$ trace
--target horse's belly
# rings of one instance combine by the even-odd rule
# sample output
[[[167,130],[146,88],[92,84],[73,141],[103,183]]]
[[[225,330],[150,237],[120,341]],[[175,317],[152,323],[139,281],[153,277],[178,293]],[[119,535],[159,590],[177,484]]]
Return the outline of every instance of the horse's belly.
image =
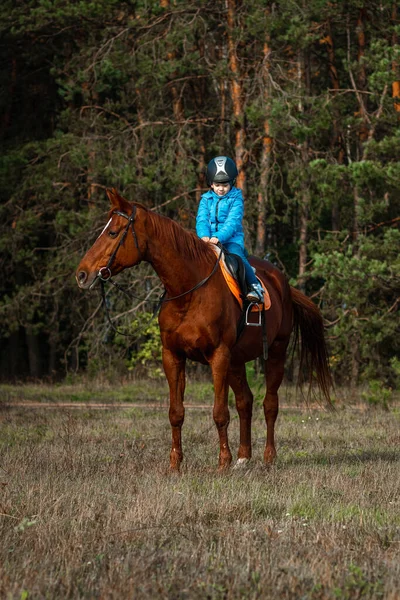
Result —
[[[162,337],[163,346],[168,349],[179,354],[185,354],[185,356],[191,360],[205,364],[209,361],[204,357],[207,355],[207,349],[210,345],[210,341],[200,334],[189,327],[185,326],[185,328],[178,328],[177,330]]]
[[[203,364],[208,364],[208,362],[204,355],[199,350],[195,349],[191,349],[186,352],[187,359],[188,358],[193,361],[202,363]]]

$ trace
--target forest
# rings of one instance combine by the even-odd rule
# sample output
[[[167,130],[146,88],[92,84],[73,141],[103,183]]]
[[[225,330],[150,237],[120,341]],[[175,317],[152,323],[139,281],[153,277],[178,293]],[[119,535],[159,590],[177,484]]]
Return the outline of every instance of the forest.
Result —
[[[182,0],[3,0],[0,9],[0,140],[0,243],[1,247],[0,316],[0,379],[4,381],[59,380],[79,373],[88,376],[161,376],[160,345],[156,320],[150,318],[163,287],[149,265],[143,264],[118,276],[138,299],[133,302],[112,288],[106,295],[114,325],[133,336],[117,335],[104,317],[97,289],[85,294],[76,286],[75,268],[106,222],[108,211],[106,188],[116,187],[127,200],[137,201],[193,230],[200,195],[206,191],[205,166],[214,155],[231,155],[240,170],[237,184],[244,191],[246,247],[250,254],[269,259],[287,274],[291,284],[305,292],[322,309],[332,371],[337,384],[393,387],[400,382],[399,336],[400,244],[400,10],[392,0],[289,0],[273,1],[203,0],[193,3]]]

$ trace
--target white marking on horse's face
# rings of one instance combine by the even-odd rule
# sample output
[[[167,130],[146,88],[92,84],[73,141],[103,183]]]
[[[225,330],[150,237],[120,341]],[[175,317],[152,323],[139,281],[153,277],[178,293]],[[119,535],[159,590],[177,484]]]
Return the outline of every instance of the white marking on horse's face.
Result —
[[[98,237],[96,241],[101,237],[104,232],[108,227],[112,220],[112,218],[110,218],[108,222],[105,226],[102,231]]]

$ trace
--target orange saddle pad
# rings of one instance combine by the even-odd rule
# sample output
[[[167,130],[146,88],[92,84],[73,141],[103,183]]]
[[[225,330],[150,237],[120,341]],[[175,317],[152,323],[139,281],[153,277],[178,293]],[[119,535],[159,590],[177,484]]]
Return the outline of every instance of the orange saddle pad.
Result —
[[[242,309],[243,307],[243,302],[240,290],[239,285],[236,279],[232,276],[227,267],[223,255],[220,261],[220,265],[223,275],[228,286],[230,290],[235,297],[239,304]],[[264,293],[264,307],[267,311],[271,306],[271,302],[268,290],[266,288],[262,280],[258,276],[257,278],[263,287]],[[217,257],[221,251],[215,244],[211,244],[215,253],[216,253]],[[258,307],[256,305],[251,308],[252,312],[258,311]]]

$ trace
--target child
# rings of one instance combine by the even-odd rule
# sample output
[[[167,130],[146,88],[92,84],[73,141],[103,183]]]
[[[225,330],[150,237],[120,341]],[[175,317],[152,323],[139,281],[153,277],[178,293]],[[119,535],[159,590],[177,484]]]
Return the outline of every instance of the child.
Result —
[[[247,284],[249,289],[247,299],[252,302],[263,302],[263,289],[244,253],[244,234],[242,222],[244,211],[244,200],[241,190],[234,186],[238,171],[234,162],[231,158],[224,156],[218,156],[210,161],[207,167],[206,176],[207,182],[211,189],[202,195],[198,210],[196,221],[196,234],[205,241],[216,244],[219,242],[230,252],[240,256],[244,264]]]

